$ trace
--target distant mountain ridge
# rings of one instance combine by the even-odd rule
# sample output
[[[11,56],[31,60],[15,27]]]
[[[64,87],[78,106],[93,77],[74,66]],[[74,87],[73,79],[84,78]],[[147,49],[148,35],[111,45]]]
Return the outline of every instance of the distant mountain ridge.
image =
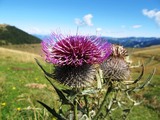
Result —
[[[147,47],[155,45],[160,45],[160,38],[152,37],[132,37],[120,38],[116,38],[102,37],[102,39],[106,40],[111,43],[122,45],[125,47],[133,47],[140,48]]]
[[[101,38],[102,40],[110,42],[110,43],[122,45],[125,47],[131,47],[140,48],[147,47],[155,45],[160,45],[160,38],[152,37],[128,37],[120,38],[108,37],[102,36]],[[47,38],[47,35],[34,35],[37,37],[43,40],[45,38]],[[94,40],[95,37],[96,36],[92,36]],[[49,38],[49,35],[48,36]]]
[[[0,45],[16,44],[29,44],[40,43],[41,41],[40,39],[34,36],[29,34],[18,28],[17,27],[5,24],[0,24]]]
[[[34,35],[29,34],[18,28],[17,27],[5,24],[0,24],[0,45],[17,44],[29,44],[40,43],[45,37],[46,39],[48,35]],[[122,45],[125,47],[134,47],[138,48],[147,47],[155,45],[160,45],[160,38],[152,37],[130,37],[118,38],[102,36],[101,39],[105,41],[107,41],[111,43]],[[95,37],[94,35],[93,37]]]

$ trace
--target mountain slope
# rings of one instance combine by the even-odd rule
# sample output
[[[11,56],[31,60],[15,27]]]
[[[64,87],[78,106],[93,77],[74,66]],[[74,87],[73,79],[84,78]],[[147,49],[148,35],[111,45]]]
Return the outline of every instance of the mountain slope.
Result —
[[[27,44],[40,43],[41,41],[40,39],[25,32],[19,29],[14,26],[12,26],[4,24],[0,24],[0,45],[16,44]]]
[[[104,40],[106,40],[111,43],[123,45],[125,47],[131,47],[140,48],[147,47],[155,45],[160,45],[160,38],[152,37],[133,37],[119,38],[104,37],[101,38]]]

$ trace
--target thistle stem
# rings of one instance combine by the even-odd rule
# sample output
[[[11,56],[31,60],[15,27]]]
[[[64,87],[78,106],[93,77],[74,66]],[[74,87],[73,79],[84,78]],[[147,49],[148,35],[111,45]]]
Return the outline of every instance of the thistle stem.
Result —
[[[105,118],[106,118],[111,110],[114,103],[114,100],[116,100],[118,91],[114,91],[113,94],[114,96],[110,101],[106,111],[107,111],[104,117]]]
[[[107,90],[104,98],[101,104],[100,108],[95,116],[94,116],[93,120],[98,120],[98,118],[106,104],[105,104],[107,100],[107,98],[109,94],[112,90],[112,85],[109,85],[108,90]]]
[[[77,108],[77,96],[74,100],[74,120],[78,120],[78,118],[77,111],[78,113]]]
[[[88,119],[89,117],[90,119],[89,108],[88,103],[88,99],[86,98],[88,98],[85,94],[84,99],[87,112]]]

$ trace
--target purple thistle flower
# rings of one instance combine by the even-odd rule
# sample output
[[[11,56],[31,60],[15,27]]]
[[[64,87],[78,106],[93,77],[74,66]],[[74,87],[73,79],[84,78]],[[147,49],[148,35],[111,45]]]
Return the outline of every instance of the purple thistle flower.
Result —
[[[54,33],[51,37],[53,38],[46,40],[42,42],[42,48],[45,54],[45,58],[47,62],[52,63],[55,65],[55,69],[53,73],[53,79],[55,79],[59,81],[63,84],[68,85],[68,86],[77,88],[90,86],[94,85],[95,81],[95,77],[97,73],[97,65],[94,64],[101,64],[103,61],[107,59],[112,52],[112,47],[110,43],[104,42],[99,38],[92,37],[86,36],[78,36],[80,35],[74,36],[66,36],[66,37],[60,34],[56,34]]]
[[[103,62],[111,53],[112,52],[110,44],[106,42],[102,42],[100,38],[94,38],[94,39],[88,36],[69,36],[65,37],[61,35],[53,34],[53,38],[49,39],[51,40],[43,41],[42,44],[42,48],[45,54],[46,60],[46,61],[54,64],[60,66],[70,65],[73,66],[80,66],[84,64],[98,64]]]

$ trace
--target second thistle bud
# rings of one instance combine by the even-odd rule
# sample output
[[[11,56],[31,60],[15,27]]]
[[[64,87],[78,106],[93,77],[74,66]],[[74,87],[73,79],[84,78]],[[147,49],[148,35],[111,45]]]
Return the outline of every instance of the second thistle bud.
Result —
[[[130,78],[130,73],[129,64],[125,59],[126,56],[128,56],[128,53],[126,49],[119,45],[114,45],[113,43],[112,48],[112,53],[108,59],[104,61],[101,65],[101,69],[103,70],[104,78],[105,80],[109,79],[115,81],[119,81],[126,80]]]

